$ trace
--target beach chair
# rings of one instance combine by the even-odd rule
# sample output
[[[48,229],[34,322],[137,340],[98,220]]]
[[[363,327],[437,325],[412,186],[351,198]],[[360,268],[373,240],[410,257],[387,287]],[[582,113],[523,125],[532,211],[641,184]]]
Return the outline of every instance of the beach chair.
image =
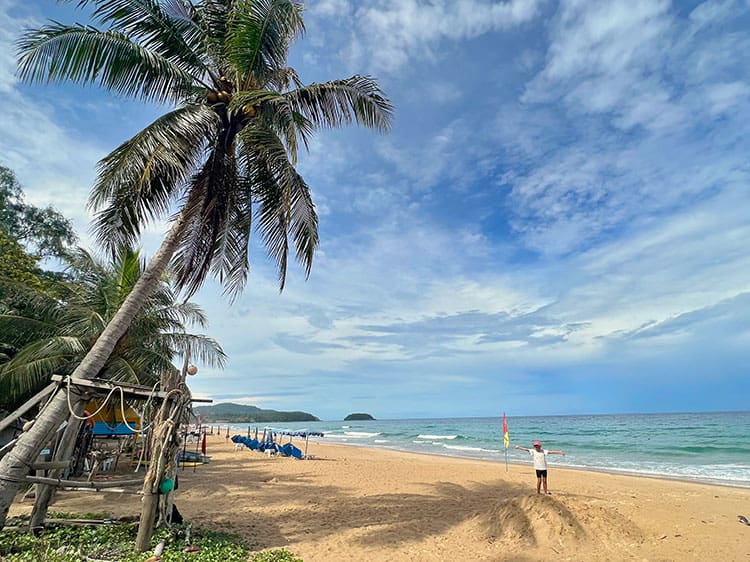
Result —
[[[302,460],[302,451],[291,443],[287,443],[280,447],[280,452],[285,456],[296,458]]]

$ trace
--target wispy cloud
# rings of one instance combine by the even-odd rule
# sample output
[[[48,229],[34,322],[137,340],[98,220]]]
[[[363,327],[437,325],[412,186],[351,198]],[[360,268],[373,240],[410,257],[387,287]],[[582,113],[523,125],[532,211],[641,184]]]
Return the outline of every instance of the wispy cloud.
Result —
[[[16,172],[24,188],[27,200],[31,203],[41,206],[52,205],[73,221],[79,233],[85,234],[89,220],[85,207],[88,194],[94,175],[93,165],[104,154],[103,149],[76,136],[57,116],[60,107],[55,100],[47,95],[36,96],[27,88],[22,88],[16,77],[16,42],[22,30],[37,24],[41,21],[28,15],[15,14],[17,5],[10,0],[1,0],[0,5],[0,90],[11,103],[7,103],[0,121],[0,162]]]
[[[378,0],[366,3],[337,0],[328,0],[311,6],[310,15],[314,18],[330,18],[334,13],[340,30],[337,34],[340,54],[351,67],[364,66],[371,72],[395,72],[415,59],[436,62],[445,46],[442,42],[454,43],[463,40],[469,40],[487,33],[505,30],[532,21],[540,12],[541,0],[511,0],[496,2],[485,0],[441,0],[425,3],[414,0]],[[327,19],[325,25],[329,33],[333,22]]]

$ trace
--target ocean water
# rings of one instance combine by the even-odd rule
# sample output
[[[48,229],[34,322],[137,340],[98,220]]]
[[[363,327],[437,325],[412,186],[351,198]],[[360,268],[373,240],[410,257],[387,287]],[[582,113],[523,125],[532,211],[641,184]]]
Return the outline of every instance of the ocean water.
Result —
[[[507,417],[511,442],[507,461],[516,464],[531,464],[527,452],[512,449],[515,444],[530,448],[533,440],[541,440],[545,449],[564,450],[567,456],[549,456],[549,465],[608,472],[674,478],[750,488],[750,412],[723,412],[719,413],[697,413]],[[273,428],[280,431],[322,431],[326,437],[316,439],[334,444],[344,444],[505,462],[501,418],[420,419],[337,422],[330,421],[274,424]],[[256,425],[235,425],[232,430],[244,434],[249,430],[255,431]]]

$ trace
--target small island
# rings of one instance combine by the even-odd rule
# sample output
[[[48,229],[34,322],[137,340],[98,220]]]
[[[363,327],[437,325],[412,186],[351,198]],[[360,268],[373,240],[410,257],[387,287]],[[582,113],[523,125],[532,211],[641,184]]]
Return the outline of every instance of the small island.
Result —
[[[353,413],[348,415],[344,419],[344,421],[375,421],[375,418],[371,415],[367,413]]]

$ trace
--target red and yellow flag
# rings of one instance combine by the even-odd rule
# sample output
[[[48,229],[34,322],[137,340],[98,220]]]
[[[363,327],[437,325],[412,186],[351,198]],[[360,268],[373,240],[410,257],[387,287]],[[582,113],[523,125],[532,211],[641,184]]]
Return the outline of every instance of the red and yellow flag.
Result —
[[[502,422],[503,428],[503,436],[504,446],[506,449],[509,447],[510,441],[507,423],[506,415],[507,414],[503,413],[503,418]]]

